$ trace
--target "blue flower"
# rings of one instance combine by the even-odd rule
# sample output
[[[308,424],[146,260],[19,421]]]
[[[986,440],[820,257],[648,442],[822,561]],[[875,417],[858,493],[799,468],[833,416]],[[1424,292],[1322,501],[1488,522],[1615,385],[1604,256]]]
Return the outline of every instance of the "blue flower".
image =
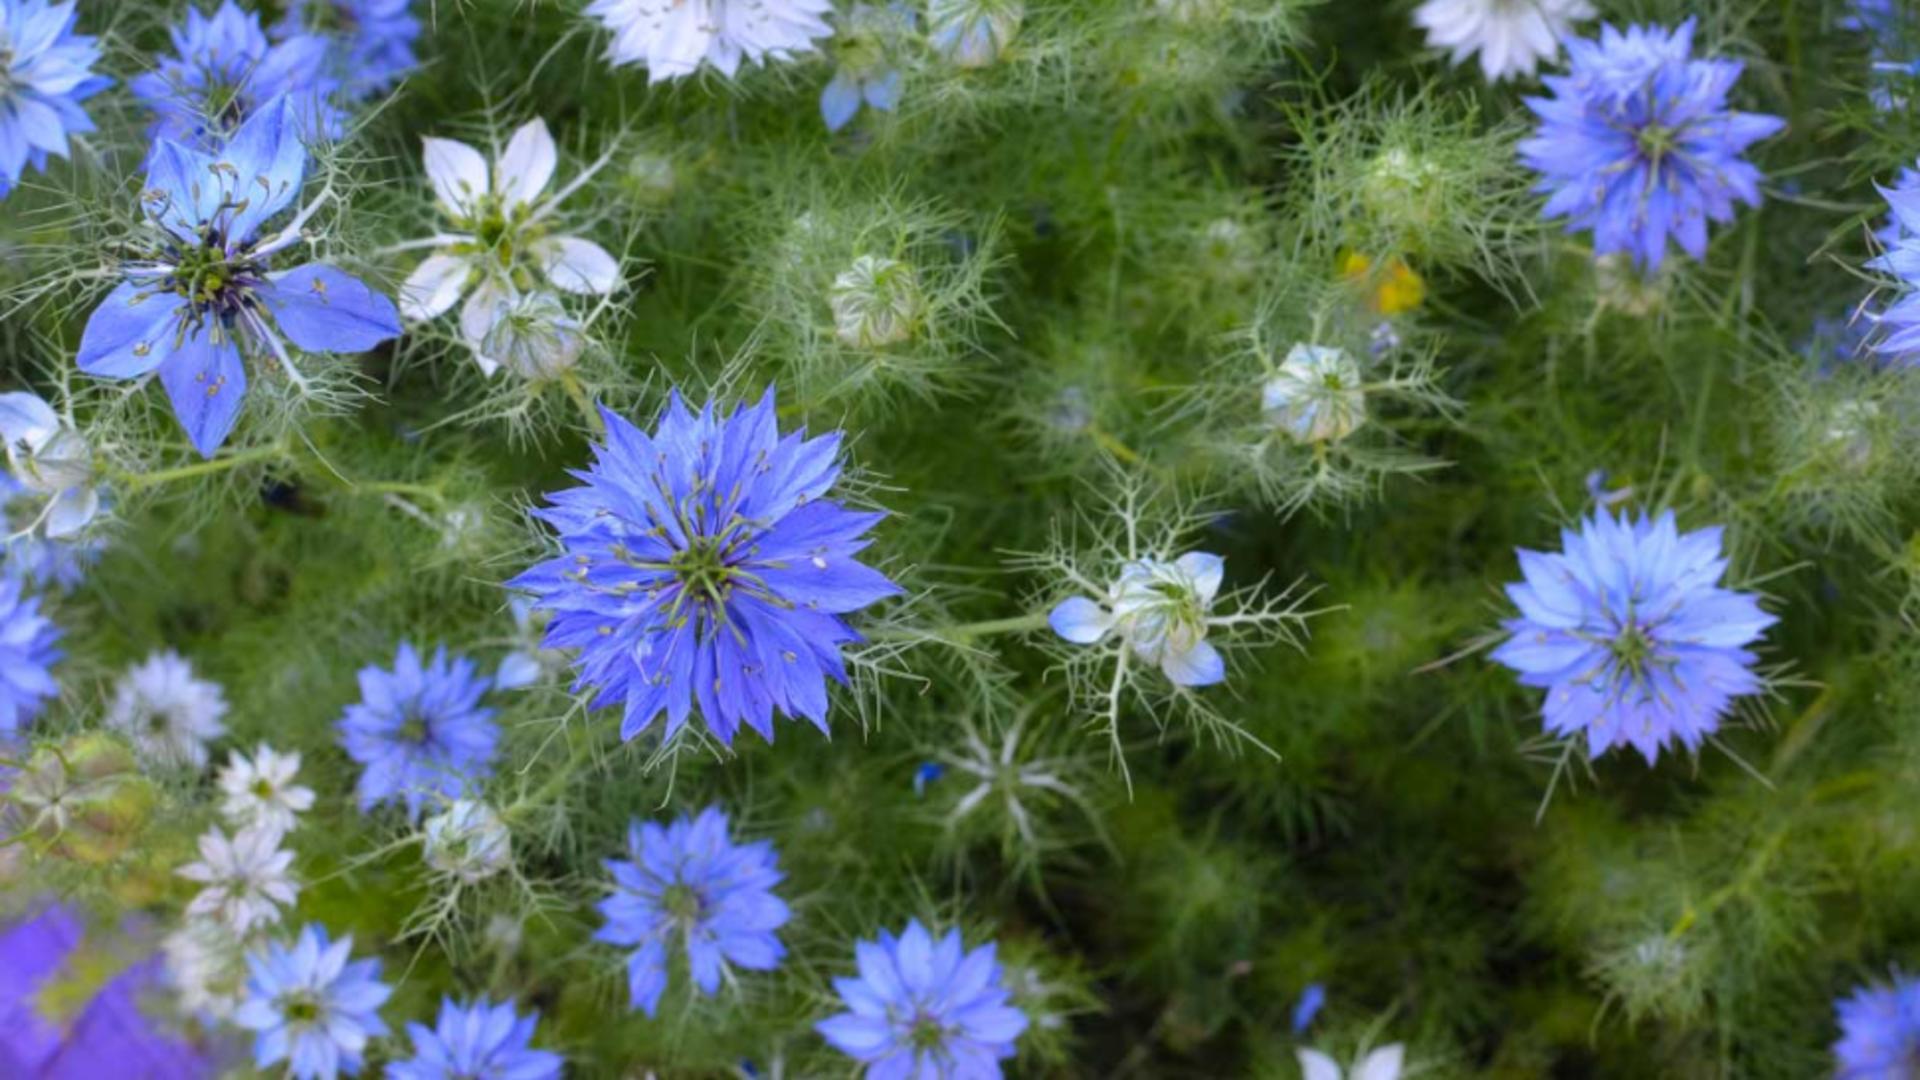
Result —
[[[855,117],[864,103],[880,111],[893,111],[898,105],[903,79],[901,70],[889,57],[897,39],[913,28],[916,20],[914,13],[898,2],[881,7],[865,4],[854,4],[837,38],[838,70],[822,92],[819,106],[828,129],[837,132]]]
[[[520,1017],[511,1002],[495,1005],[483,998],[464,1008],[449,999],[443,999],[435,1029],[411,1022],[406,1026],[416,1052],[411,1060],[391,1063],[387,1073],[388,1080],[559,1080],[563,1060],[558,1054],[530,1048],[538,1014]]]
[[[1909,367],[1920,361],[1920,173],[1904,169],[1893,189],[1880,189],[1891,210],[1891,220],[1876,233],[1887,249],[1865,266],[1888,273],[1898,280],[1899,290],[1893,302],[1874,318],[1875,327],[1868,339],[1871,350],[1888,366]]]
[[[352,99],[362,100],[386,91],[420,64],[413,48],[423,28],[411,12],[411,0],[290,0],[284,17],[273,29],[281,40],[294,40],[309,31],[331,35],[331,63]]]
[[[682,817],[666,827],[635,821],[630,826],[627,847],[634,861],[608,860],[605,865],[614,877],[614,892],[596,906],[607,922],[594,939],[636,948],[627,961],[631,1004],[653,1017],[668,982],[668,946],[676,937],[684,940],[692,979],[704,995],[716,992],[727,964],[758,971],[776,969],[786,952],[775,933],[789,918],[788,906],[770,891],[784,878],[777,868],[777,854],[768,842],[732,843],[727,816],[717,807],[709,807],[693,820]]]
[[[839,476],[840,433],[808,439],[803,431],[780,436],[772,389],[756,404],[719,417],[710,403],[696,417],[675,393],[652,436],[602,408],[607,434],[580,486],[548,495],[552,507],[535,513],[558,530],[565,554],[534,567],[507,584],[536,596],[538,608],[554,612],[543,641],[548,648],[579,648],[577,688],[596,687],[593,708],[624,703],[621,737],[631,739],[665,709],[669,738],[680,730],[696,704],[711,734],[729,745],[743,721],[771,741],[773,713],[806,717],[826,731],[827,680],[847,681],[838,646],[860,638],[841,617],[901,591],[891,581],[854,558],[869,542],[864,533],[884,515],[853,512],[825,496]]]
[[[297,105],[284,98],[247,121],[219,155],[209,155],[163,139],[153,145],[143,196],[145,210],[159,239],[145,260],[124,264],[125,279],[97,307],[83,332],[77,364],[85,373],[114,379],[141,378],[157,371],[184,430],[200,454],[210,458],[231,432],[248,384],[241,354],[274,356],[297,385],[305,386],[280,336],[305,351],[356,353],[397,336],[401,329],[394,303],[355,278],[324,264],[308,263],[283,272],[270,270],[271,256],[302,241],[301,228],[312,206],[275,234],[262,236],[263,226],[298,197],[307,157],[297,131]]]
[[[16,734],[36,717],[47,700],[59,692],[59,686],[50,669],[64,654],[55,646],[62,632],[40,612],[40,598],[28,595],[20,580],[0,577],[0,740]]]
[[[1730,222],[1736,201],[1758,206],[1760,172],[1740,156],[1754,143],[1783,129],[1784,119],[1728,110],[1726,97],[1745,66],[1738,61],[1692,60],[1693,19],[1670,33],[1655,27],[1603,28],[1599,41],[1569,39],[1570,74],[1543,78],[1553,98],[1527,97],[1527,105],[1542,120],[1537,133],[1519,144],[1521,160],[1543,176],[1535,191],[1550,196],[1542,212],[1547,219],[1566,218],[1568,231],[1592,229],[1596,254],[1628,252],[1640,266],[1659,267],[1671,236],[1691,258],[1705,257],[1708,220]]]
[[[1291,1022],[1293,1034],[1299,1035],[1304,1033],[1324,1006],[1326,999],[1326,991],[1324,985],[1316,982],[1306,985],[1293,1009]]]
[[[883,930],[878,941],[855,944],[859,978],[835,978],[835,988],[849,1011],[817,1023],[816,1030],[836,1048],[865,1065],[868,1078],[939,1078],[943,1080],[997,1080],[1002,1074],[999,1061],[1015,1054],[1014,1041],[1029,1025],[1025,1013],[1010,1004],[992,943],[966,952],[958,929],[936,942],[916,919],[897,938]]]
[[[189,7],[185,24],[170,31],[176,55],[158,57],[155,69],[130,80],[130,90],[157,114],[152,134],[208,152],[215,152],[251,118],[271,109],[283,95],[293,104],[303,135],[337,137],[341,131],[341,113],[330,100],[339,83],[328,73],[328,42],[311,34],[294,35],[271,44],[257,17],[225,0],[211,17]]]
[[[1920,1058],[1920,980],[1897,976],[1891,986],[1864,986],[1835,1004],[1842,1037],[1832,1046],[1837,1063],[1836,1080],[1892,1080],[1910,1076],[1913,1063]]]
[[[70,137],[96,130],[80,104],[111,84],[111,80],[91,73],[102,52],[94,37],[71,32],[77,17],[74,2],[50,3],[46,0],[0,0],[0,198],[10,193],[29,165],[43,171],[49,155],[66,158]]]
[[[377,1011],[392,992],[379,978],[380,959],[351,960],[351,936],[332,943],[324,927],[309,923],[290,947],[274,941],[247,956],[248,977],[245,998],[233,1016],[238,1026],[257,1032],[254,1048],[255,1065],[261,1070],[285,1060],[291,1075],[302,1080],[330,1080],[341,1073],[358,1074],[367,1041],[388,1032]]]
[[[1895,29],[1898,23],[1897,12],[1894,0],[1852,0],[1850,12],[1842,16],[1838,23],[1842,28],[1865,31],[1876,34],[1882,34]]]
[[[1519,673],[1522,685],[1548,688],[1542,711],[1547,731],[1566,737],[1585,731],[1590,755],[1596,756],[1615,746],[1632,745],[1651,763],[1675,737],[1691,751],[1714,731],[1735,697],[1760,692],[1763,683],[1752,669],[1756,656],[1744,648],[1777,620],[1760,609],[1756,596],[1719,587],[1727,565],[1719,526],[1678,534],[1671,510],[1652,520],[1592,514],[1577,531],[1563,530],[1563,553],[1517,552],[1525,581],[1506,587],[1521,616],[1505,623],[1512,636],[1491,655]]]
[[[492,682],[476,673],[476,664],[466,657],[449,658],[444,647],[436,650],[430,662],[423,665],[412,644],[402,641],[392,672],[371,665],[357,672],[363,701],[347,708],[339,723],[343,745],[349,756],[363,768],[356,790],[361,811],[399,799],[405,803],[410,818],[416,817],[428,796],[458,797],[489,774],[498,739],[493,709],[478,704]]]

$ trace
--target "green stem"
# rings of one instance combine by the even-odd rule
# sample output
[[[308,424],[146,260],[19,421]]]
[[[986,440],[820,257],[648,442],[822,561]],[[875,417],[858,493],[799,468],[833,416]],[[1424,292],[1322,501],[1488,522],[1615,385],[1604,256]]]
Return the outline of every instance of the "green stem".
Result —
[[[870,640],[878,642],[911,640],[919,638],[933,638],[946,641],[958,641],[1006,633],[1023,633],[1045,628],[1048,624],[1048,613],[1036,612],[1023,615],[938,628],[913,628],[876,632],[867,636]]]
[[[605,436],[604,424],[598,411],[587,395],[584,388],[573,372],[569,370],[560,374],[560,382],[568,396],[587,423],[589,430],[596,436]]]
[[[284,456],[284,447],[277,443],[269,446],[258,447],[194,464],[144,473],[132,473],[116,470],[118,482],[123,486],[135,490],[180,480],[219,473],[245,465]]]

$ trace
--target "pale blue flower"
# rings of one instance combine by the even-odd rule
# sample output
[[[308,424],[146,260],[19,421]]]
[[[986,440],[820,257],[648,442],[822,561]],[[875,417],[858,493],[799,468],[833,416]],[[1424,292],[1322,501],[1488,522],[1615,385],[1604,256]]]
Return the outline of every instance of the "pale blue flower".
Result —
[[[46,0],[0,0],[0,198],[8,195],[29,167],[43,171],[49,156],[66,158],[71,138],[96,130],[80,104],[110,85],[113,80],[92,74],[102,53],[95,37],[72,33],[78,15],[73,2],[51,3]]]
[[[898,41],[914,28],[915,14],[900,3],[885,5],[854,4],[836,38],[836,56],[840,64],[819,98],[822,115],[829,131],[839,131],[856,116],[863,104],[881,111],[893,111],[899,103],[904,75],[892,54],[899,48]]]
[[[296,1080],[329,1080],[341,1074],[358,1075],[368,1040],[388,1032],[377,1012],[392,992],[380,979],[380,959],[351,960],[351,936],[333,943],[322,925],[308,924],[290,947],[273,941],[247,956],[248,976],[246,996],[234,1015],[235,1024],[255,1032],[254,1063],[263,1070],[282,1062]]]
[[[666,827],[635,821],[630,826],[627,847],[632,860],[608,860],[605,865],[614,877],[614,892],[597,905],[606,922],[594,939],[636,948],[627,961],[631,1004],[652,1017],[668,982],[668,950],[676,940],[684,942],[692,979],[703,994],[714,994],[728,965],[759,971],[776,969],[786,952],[775,932],[789,920],[789,908],[771,890],[783,880],[773,847],[765,841],[737,844],[731,839],[727,817],[718,807],[709,807],[693,820],[682,817]]]
[[[1920,1061],[1920,980],[1896,975],[1891,985],[1863,986],[1835,1004],[1841,1038],[1832,1046],[1837,1066],[1836,1080],[1904,1080],[1913,1076],[1915,1063]]]
[[[563,1060],[558,1054],[530,1047],[539,1015],[519,1016],[512,1002],[495,1004],[484,998],[463,1007],[450,999],[443,999],[434,1029],[413,1022],[406,1025],[416,1053],[411,1059],[392,1063],[387,1070],[387,1080],[560,1080]]]
[[[401,642],[392,671],[369,665],[357,673],[363,700],[348,707],[338,724],[346,754],[363,768],[355,791],[361,811],[396,801],[404,803],[410,819],[417,817],[425,801],[434,796],[456,797],[468,792],[489,774],[499,735],[493,709],[479,704],[492,682],[478,674],[473,660],[450,656],[440,647],[425,665],[410,642]]]
[[[869,1080],[995,1080],[1002,1076],[1001,1061],[1015,1054],[1015,1041],[1029,1026],[1025,1013],[1011,1004],[993,943],[967,950],[957,929],[937,941],[916,919],[897,937],[883,930],[877,942],[858,941],[855,950],[858,978],[835,978],[834,985],[848,1011],[817,1023],[816,1030],[837,1049],[863,1065]]]
[[[56,644],[62,633],[40,610],[40,598],[29,595],[20,580],[0,577],[0,742],[17,734],[36,718],[47,701],[59,692],[59,685],[50,668],[64,656]]]
[[[322,35],[330,42],[330,71],[340,79],[347,95],[358,101],[387,91],[420,64],[413,48],[423,28],[411,10],[411,0],[289,0],[284,16],[273,28],[277,38],[292,41],[307,33]]]
[[[1104,598],[1072,597],[1057,604],[1049,614],[1049,625],[1059,637],[1073,644],[1092,645],[1116,635],[1140,660],[1158,667],[1175,686],[1193,688],[1215,684],[1225,680],[1224,659],[1207,639],[1208,617],[1224,577],[1224,559],[1204,552],[1190,552],[1170,561],[1149,557],[1126,562]]]

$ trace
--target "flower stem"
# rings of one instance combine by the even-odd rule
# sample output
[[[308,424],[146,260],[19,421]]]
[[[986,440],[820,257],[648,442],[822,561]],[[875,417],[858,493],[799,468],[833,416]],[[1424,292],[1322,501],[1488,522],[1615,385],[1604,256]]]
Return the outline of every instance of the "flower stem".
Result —
[[[596,436],[605,436],[604,424],[597,410],[574,373],[566,370],[559,377],[562,386],[568,396],[587,423],[589,430]]]
[[[933,628],[907,628],[878,632],[868,635],[869,640],[880,642],[930,638],[953,642],[1007,633],[1022,633],[1045,628],[1048,624],[1048,615],[1043,611],[1018,616]]]
[[[117,470],[119,483],[128,488],[137,489],[223,472],[245,465],[284,456],[284,446],[275,443],[188,465],[144,473],[130,473]]]

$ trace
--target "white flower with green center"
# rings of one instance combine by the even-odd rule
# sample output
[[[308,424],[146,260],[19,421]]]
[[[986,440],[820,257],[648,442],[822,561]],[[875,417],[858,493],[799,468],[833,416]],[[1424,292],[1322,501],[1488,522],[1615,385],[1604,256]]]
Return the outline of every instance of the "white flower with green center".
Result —
[[[152,654],[121,678],[104,720],[105,726],[127,737],[144,763],[154,767],[204,769],[208,756],[206,744],[226,733],[222,719],[229,708],[220,685],[196,678],[191,664],[170,649]]]
[[[423,163],[438,204],[450,223],[449,231],[401,246],[437,249],[408,276],[400,291],[400,313],[412,323],[435,319],[466,298],[459,317],[461,334],[484,373],[491,375],[502,361],[488,351],[487,336],[522,297],[547,285],[575,294],[607,295],[621,282],[619,262],[599,244],[580,237],[554,234],[552,219],[562,202],[588,181],[605,162],[596,162],[553,195],[545,194],[557,168],[557,147],[544,121],[536,118],[516,130],[490,169],[481,152],[458,140],[424,137]]]
[[[585,13],[601,22],[612,35],[606,57],[613,66],[645,65],[651,84],[691,75],[705,63],[731,79],[744,59],[758,64],[769,59],[783,61],[815,50],[814,41],[834,33],[824,17],[834,9],[830,0],[592,0]]]
[[[1060,637],[1075,644],[1092,645],[1116,634],[1143,661],[1158,666],[1174,685],[1192,688],[1218,683],[1225,678],[1224,662],[1218,651],[1206,640],[1209,613],[1224,577],[1224,560],[1214,554],[1191,552],[1171,561],[1148,557],[1126,562],[1103,602],[1077,596],[1059,603],[1049,615],[1049,625]]]
[[[511,862],[511,837],[505,823],[491,807],[484,803],[468,799],[456,799],[444,811],[427,819],[423,828],[424,857],[430,867],[470,884],[479,882],[505,869]]]
[[[191,918],[207,919],[242,937],[256,928],[279,923],[282,906],[294,903],[298,888],[288,872],[294,853],[280,847],[282,833],[259,827],[243,829],[231,837],[217,827],[199,837],[200,860],[178,869],[177,875],[204,885],[185,912]]]
[[[1297,343],[1262,387],[1262,408],[1268,422],[1301,444],[1339,441],[1364,424],[1367,414],[1365,388],[1358,362],[1344,349]]]
[[[262,743],[251,758],[237,751],[231,754],[228,764],[220,772],[217,782],[223,796],[220,811],[230,824],[240,828],[259,827],[285,835],[296,825],[298,815],[313,806],[315,797],[311,789],[294,784],[301,762],[299,753],[281,754]]]
[[[1540,62],[1558,56],[1561,41],[1580,21],[1592,18],[1598,13],[1588,0],[1427,0],[1414,13],[1414,23],[1427,32],[1427,45],[1448,50],[1455,65],[1478,53],[1480,67],[1488,82],[1498,82],[1513,76],[1532,76]]]

